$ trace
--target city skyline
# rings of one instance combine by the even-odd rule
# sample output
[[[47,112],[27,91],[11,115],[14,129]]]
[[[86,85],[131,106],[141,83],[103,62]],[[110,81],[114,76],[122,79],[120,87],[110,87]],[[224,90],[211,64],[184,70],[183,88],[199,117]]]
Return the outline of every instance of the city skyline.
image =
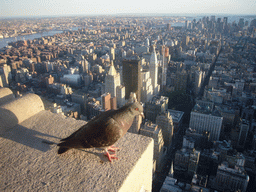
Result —
[[[132,0],[128,2],[124,1],[121,3],[115,0],[105,1],[100,0],[96,1],[84,1],[80,0],[68,1],[59,1],[61,0],[50,1],[28,0],[22,1],[12,0],[5,0],[0,2],[0,17],[27,17],[50,16],[69,16],[98,15],[138,14],[207,14],[205,13],[214,14],[225,14],[248,15],[255,15],[256,6],[256,2],[251,0],[238,0],[234,1],[228,0],[218,0],[209,2],[205,0],[192,0],[194,1],[183,0],[176,2],[172,1],[162,0],[155,2],[140,2]]]

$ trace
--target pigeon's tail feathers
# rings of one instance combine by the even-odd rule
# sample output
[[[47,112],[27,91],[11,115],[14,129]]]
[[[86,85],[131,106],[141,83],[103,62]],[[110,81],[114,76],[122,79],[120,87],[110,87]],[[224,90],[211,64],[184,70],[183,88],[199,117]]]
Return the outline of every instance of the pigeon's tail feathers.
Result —
[[[72,138],[76,133],[75,131],[74,133],[67,137],[60,140],[61,141],[66,141]]]
[[[59,154],[61,154],[65,152],[71,148],[67,147],[67,142],[61,142],[63,143],[58,143],[57,146],[59,146],[58,153]]]
[[[68,149],[69,151],[69,148],[63,147],[60,146],[58,150],[58,154],[61,154],[67,151]]]

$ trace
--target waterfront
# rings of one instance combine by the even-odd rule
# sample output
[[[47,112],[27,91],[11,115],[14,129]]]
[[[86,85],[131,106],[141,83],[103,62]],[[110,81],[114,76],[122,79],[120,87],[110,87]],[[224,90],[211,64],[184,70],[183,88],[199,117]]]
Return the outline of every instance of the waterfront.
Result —
[[[40,38],[44,36],[52,36],[58,33],[62,33],[64,31],[60,31],[55,30],[51,31],[47,31],[47,32],[31,34],[27,35],[23,35],[15,37],[12,37],[0,39],[0,49],[4,48],[4,47],[8,46],[8,43],[13,42],[15,42],[21,40],[30,40],[28,39],[32,40],[38,38]]]

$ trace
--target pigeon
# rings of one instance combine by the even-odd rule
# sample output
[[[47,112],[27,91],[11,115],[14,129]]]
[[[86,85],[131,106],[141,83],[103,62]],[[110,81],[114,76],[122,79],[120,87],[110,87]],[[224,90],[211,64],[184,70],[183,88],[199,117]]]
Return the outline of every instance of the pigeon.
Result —
[[[56,144],[59,145],[58,154],[61,154],[72,148],[80,149],[83,148],[97,148],[104,149],[105,153],[104,153],[108,158],[111,163],[111,159],[118,159],[115,153],[111,155],[108,151],[114,152],[119,148],[112,146],[122,137],[123,137],[128,130],[131,126],[136,115],[140,115],[144,118],[143,110],[143,106],[138,102],[133,103],[129,103],[122,107],[117,110],[112,110],[106,111],[97,116],[84,125],[72,134],[66,138],[62,139],[60,143]]]

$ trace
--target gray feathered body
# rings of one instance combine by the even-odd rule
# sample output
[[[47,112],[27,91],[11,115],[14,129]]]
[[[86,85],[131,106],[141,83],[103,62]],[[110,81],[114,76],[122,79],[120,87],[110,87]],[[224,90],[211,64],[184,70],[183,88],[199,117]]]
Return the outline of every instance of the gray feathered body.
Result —
[[[131,104],[123,107],[118,110],[112,110],[104,112],[93,119],[72,134],[66,138],[61,140],[62,142],[58,144],[59,148],[58,153],[60,154],[65,152],[71,148],[101,148],[107,147],[112,145],[126,133],[131,126],[134,118],[136,114],[134,114],[130,107]]]

